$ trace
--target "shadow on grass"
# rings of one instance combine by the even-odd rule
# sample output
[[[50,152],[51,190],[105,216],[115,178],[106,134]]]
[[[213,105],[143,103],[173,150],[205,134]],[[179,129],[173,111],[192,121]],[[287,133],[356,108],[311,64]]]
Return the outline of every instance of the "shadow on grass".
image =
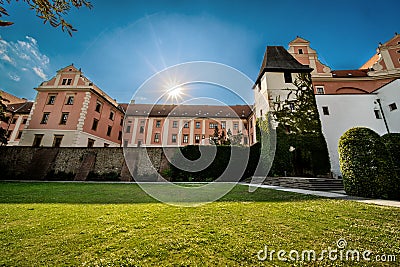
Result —
[[[0,203],[16,204],[21,203],[55,203],[78,204],[123,204],[146,203],[160,203],[159,201],[151,197],[136,184],[132,183],[126,183],[122,184],[114,183],[82,183],[60,182],[0,182]],[[261,188],[252,193],[248,192],[248,186],[242,185],[236,185],[230,192],[217,201],[220,202],[283,202],[304,201],[318,199],[319,197],[294,193]],[[165,185],[157,184],[155,185],[161,188]]]

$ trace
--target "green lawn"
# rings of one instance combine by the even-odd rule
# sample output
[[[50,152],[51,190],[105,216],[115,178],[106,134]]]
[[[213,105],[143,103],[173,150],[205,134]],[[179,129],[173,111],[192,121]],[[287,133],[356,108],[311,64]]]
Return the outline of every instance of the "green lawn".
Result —
[[[351,201],[333,200],[297,194],[264,189],[259,189],[253,193],[248,193],[248,187],[238,185],[220,201],[198,207],[190,208],[171,206],[155,201],[134,184],[54,183],[11,183],[1,182],[0,187],[0,244],[2,249],[0,255],[0,266],[72,266],[259,266],[353,266],[356,262],[330,261],[292,262],[286,263],[276,260],[258,261],[257,252],[267,246],[269,250],[299,250],[312,249],[318,252],[329,247],[336,248],[336,241],[344,237],[348,244],[347,248],[362,251],[369,249],[376,255],[397,255],[397,261],[385,264],[361,261],[357,266],[400,266],[400,209],[359,203]]]

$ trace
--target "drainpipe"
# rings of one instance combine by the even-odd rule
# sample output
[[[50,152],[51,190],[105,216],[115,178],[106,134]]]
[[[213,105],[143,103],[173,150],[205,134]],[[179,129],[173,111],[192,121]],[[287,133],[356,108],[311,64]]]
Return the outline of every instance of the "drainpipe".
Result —
[[[385,125],[387,132],[388,133],[390,133],[386,118],[384,113],[383,110],[380,99],[377,99],[377,101],[379,105],[380,110],[382,114],[382,115]]]

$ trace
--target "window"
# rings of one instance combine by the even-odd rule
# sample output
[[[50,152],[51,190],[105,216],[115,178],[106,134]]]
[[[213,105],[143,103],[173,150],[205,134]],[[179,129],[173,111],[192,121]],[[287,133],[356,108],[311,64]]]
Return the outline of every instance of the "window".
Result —
[[[215,123],[209,123],[209,129],[214,129],[219,126]]]
[[[8,130],[6,134],[6,137],[9,139],[12,133],[12,130]]]
[[[118,140],[122,140],[122,131],[119,131],[118,136]]]
[[[292,111],[296,110],[295,109],[295,104],[293,103],[289,103],[289,109]]]
[[[238,129],[239,124],[238,123],[234,123],[233,125],[233,129],[235,130],[239,130]]]
[[[329,110],[327,106],[323,106],[322,109],[324,115],[329,115]]]
[[[47,124],[49,117],[50,113],[49,112],[45,112],[43,115],[41,122],[41,124]]]
[[[95,140],[90,138],[88,138],[87,148],[88,147],[93,147],[95,142]]]
[[[97,129],[98,123],[98,119],[94,119],[93,122],[92,126],[92,130],[96,131]]]
[[[68,96],[67,98],[66,105],[73,105],[74,101],[74,96]]]
[[[264,110],[260,109],[260,116],[262,119],[263,115],[263,111]]]
[[[63,140],[63,135],[54,135],[53,146],[54,147],[59,147],[61,146],[62,138]]]
[[[184,128],[189,128],[189,123],[187,122],[184,123]]]
[[[47,103],[47,105],[54,105],[56,97],[56,95],[49,95]]]
[[[188,135],[186,134],[184,135],[183,136],[183,143],[188,143]]]
[[[173,121],[172,129],[173,128],[178,128],[178,121]]]
[[[177,139],[177,135],[176,134],[172,134],[172,138],[171,141],[172,143],[176,143]]]
[[[17,139],[20,139],[22,136],[22,131],[19,131],[17,137]]]
[[[390,112],[391,111],[393,111],[397,109],[397,107],[396,103],[393,103],[389,105]]]
[[[317,86],[316,89],[316,93],[319,94],[324,94],[324,87],[322,86]]]
[[[66,112],[62,113],[62,114],[60,122],[61,125],[66,125],[69,113]]]
[[[97,102],[96,104],[95,111],[100,113],[102,105],[100,102]]]
[[[15,124],[17,121],[18,117],[16,117],[12,119],[11,124]]]
[[[292,83],[292,76],[290,72],[284,72],[284,77],[285,83]]]
[[[298,53],[301,54],[303,54],[303,49],[298,49]]]
[[[145,120],[141,120],[140,123],[142,125],[146,124],[145,123]]]
[[[196,122],[196,127],[195,125],[196,129],[200,129],[201,127],[201,123],[200,122]]]
[[[248,138],[246,137],[244,137],[244,145],[247,145],[248,143]]]
[[[114,115],[116,114],[112,111],[110,111],[109,118],[110,120],[114,120]]]
[[[141,147],[142,143],[142,140],[138,140],[137,147]]]
[[[159,133],[155,133],[154,137],[154,141],[155,143],[159,143],[159,139],[160,135]]]
[[[197,145],[200,141],[200,135],[195,135],[195,143],[197,143]]]
[[[120,126],[124,125],[123,124],[123,117],[121,117],[120,122]]]
[[[123,143],[123,147],[127,147],[128,145],[128,140],[124,140]]]
[[[160,128],[161,126],[161,120],[157,120],[156,123],[156,128]]]
[[[226,122],[225,121],[221,121],[221,127],[222,129],[226,129]]]
[[[129,124],[126,128],[126,133],[130,133],[131,131],[131,127]]]
[[[43,138],[43,134],[35,134],[34,140],[33,143],[33,145],[31,146],[35,147],[39,147],[41,144],[41,142]]]
[[[24,118],[22,122],[22,124],[26,124],[27,120],[27,118]]]
[[[253,126],[253,122],[254,121],[250,120],[250,127],[252,130]]]
[[[382,119],[382,118],[381,114],[379,110],[374,110],[374,112],[376,119]]]
[[[62,85],[71,85],[72,81],[72,79],[63,79],[62,81]]]
[[[108,143],[104,143],[104,147],[109,147],[109,144]]]
[[[144,133],[144,126],[140,126],[139,134],[140,132],[141,134]]]
[[[110,136],[112,131],[112,126],[108,126],[107,131],[107,136]]]

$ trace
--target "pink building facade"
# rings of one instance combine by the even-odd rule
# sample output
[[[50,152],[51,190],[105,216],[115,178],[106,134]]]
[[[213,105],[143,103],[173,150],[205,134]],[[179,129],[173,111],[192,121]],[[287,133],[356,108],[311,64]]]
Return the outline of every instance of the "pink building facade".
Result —
[[[82,72],[72,65],[70,65],[58,71],[55,77],[49,80],[44,82],[36,89],[38,92],[25,126],[19,145],[24,146],[87,147],[113,147],[121,145],[122,135],[122,125],[124,113],[116,101],[111,98],[92,82],[85,77]]]
[[[243,105],[229,106],[187,105],[175,106],[177,105],[159,105],[131,104],[127,109],[123,138],[123,145],[133,147],[144,146],[148,147],[155,146],[172,147],[190,145],[208,145],[212,143],[215,136],[215,128],[217,128],[220,136],[225,136],[225,140],[235,138],[240,145],[251,145],[256,142],[255,135],[255,127],[253,115],[251,107]]]

